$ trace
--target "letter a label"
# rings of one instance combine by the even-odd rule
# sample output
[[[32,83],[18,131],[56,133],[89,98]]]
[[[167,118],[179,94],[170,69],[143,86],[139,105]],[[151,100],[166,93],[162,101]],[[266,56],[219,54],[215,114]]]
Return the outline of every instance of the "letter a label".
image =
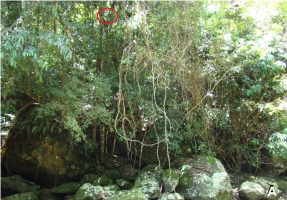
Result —
[[[270,187],[267,194],[269,195],[267,196],[271,195],[275,195],[276,196],[275,190],[273,186],[274,185],[270,185]]]

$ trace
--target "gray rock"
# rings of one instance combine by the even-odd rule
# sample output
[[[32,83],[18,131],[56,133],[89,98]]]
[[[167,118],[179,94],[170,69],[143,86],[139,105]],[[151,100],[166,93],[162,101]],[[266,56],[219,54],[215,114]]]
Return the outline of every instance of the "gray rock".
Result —
[[[239,193],[239,197],[244,200],[260,200],[262,199],[267,200],[278,200],[282,194],[282,192],[283,191],[279,190],[278,185],[275,181],[269,178],[259,177],[251,177],[250,180],[243,182],[240,187]],[[269,196],[267,193],[269,190],[271,184],[274,188],[275,192],[276,195],[270,194]]]
[[[160,189],[158,183],[153,179],[144,179],[146,180],[142,180],[136,181],[136,182],[133,188],[134,189],[140,188],[146,199],[151,199],[158,198],[160,195]]]
[[[243,183],[242,183],[240,188],[239,195],[243,200],[259,200],[263,198],[264,189],[260,184],[252,182],[247,181]]]
[[[165,192],[174,192],[176,187],[178,186],[179,180],[179,176],[174,170],[170,170],[168,169],[163,171],[163,178],[162,176],[163,187]]]
[[[181,169],[181,173],[178,186],[176,191],[187,200],[194,200],[192,199],[201,200],[211,199],[224,200],[232,200],[232,188],[230,183],[230,179],[223,166],[221,162],[215,158],[211,157],[198,156],[194,156],[193,159],[188,158],[186,162],[182,159],[180,159],[181,166],[174,163],[172,164],[177,168]]]
[[[176,193],[163,193],[161,197],[160,196],[159,200],[184,200],[184,196],[183,198],[180,194]]]
[[[141,189],[142,188],[139,188],[130,190],[117,191],[114,196],[109,199],[110,200],[143,200],[147,199],[145,198],[143,193]]]
[[[147,166],[141,170],[136,178],[136,181],[144,180],[148,179],[152,179],[156,181],[157,183],[161,183],[162,179],[162,169],[159,167],[155,165],[149,165]]]
[[[76,196],[76,200],[85,200],[89,199],[94,200],[106,199],[110,197],[113,197],[118,189],[119,189],[118,186],[113,185],[104,187],[100,186],[93,186],[92,184],[88,183],[86,183],[77,191]]]
[[[136,179],[133,189],[140,188],[141,188],[142,191],[146,199],[150,199],[157,198],[160,196],[160,191],[159,184],[161,183],[162,169],[155,165],[148,165],[148,166],[141,170]]]

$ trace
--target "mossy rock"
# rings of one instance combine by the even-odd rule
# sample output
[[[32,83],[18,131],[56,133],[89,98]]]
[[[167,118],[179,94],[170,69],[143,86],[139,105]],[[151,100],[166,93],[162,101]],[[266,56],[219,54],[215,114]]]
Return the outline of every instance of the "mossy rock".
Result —
[[[136,179],[136,183],[137,181],[141,181],[147,179],[154,179],[157,183],[161,183],[162,179],[162,169],[156,165],[149,165],[147,166],[141,170]]]
[[[92,184],[88,183],[86,183],[77,191],[76,196],[76,200],[80,200],[97,199],[108,199],[111,197],[113,197],[119,188],[118,186],[114,185],[107,186],[103,187],[101,186],[93,186]]]
[[[16,194],[8,196],[4,198],[1,199],[4,200],[27,200],[25,199],[30,200],[38,200],[38,196],[35,193],[31,192],[25,192],[27,193]]]
[[[132,188],[133,186],[133,184],[127,181],[122,179],[118,179],[117,181],[117,185],[123,190],[128,190]]]
[[[193,156],[192,159],[188,158],[186,159],[184,158],[174,161],[173,165],[178,169],[180,169],[181,173],[178,186],[176,189],[177,192],[186,199],[213,199],[232,200],[232,188],[230,183],[230,179],[223,166],[221,162],[215,158],[206,156]]]
[[[183,174],[180,176],[178,187],[179,189],[184,190],[185,188],[190,186],[191,185],[192,185],[195,173],[191,170],[185,170],[181,173]]]
[[[179,175],[173,170],[172,170],[166,169],[168,170],[164,170],[163,173],[162,182],[163,180],[163,187],[165,192],[174,192],[176,187],[178,186],[179,182]]]
[[[68,183],[62,184],[56,187],[51,190],[53,192],[51,193],[62,194],[75,194],[80,187],[80,184],[76,182],[72,182]]]
[[[239,197],[243,199],[252,200],[261,199],[272,200],[276,200],[282,195],[282,191],[279,188],[278,183],[275,182],[275,179],[274,179],[270,177],[256,177],[252,176],[254,177],[249,178],[249,180],[242,183],[240,187],[239,193]],[[276,197],[275,195],[269,195],[265,192],[268,191],[270,189],[270,185],[272,185],[276,193]]]
[[[117,180],[122,178],[122,177],[119,171],[115,169],[109,169],[111,170],[107,170],[104,174],[106,177],[112,180],[115,185]]]
[[[117,191],[113,197],[109,198],[109,200],[145,200],[144,194],[143,193],[141,189],[140,188],[129,190]]]
[[[106,186],[114,184],[112,183],[114,182],[105,175],[104,175],[102,176],[98,179],[98,180],[93,183],[94,186],[98,186],[98,185],[102,186]]]
[[[160,194],[160,189],[158,183],[153,179],[146,179],[141,181],[137,180],[133,188],[134,189],[141,188],[141,190],[143,193],[146,199],[154,199],[159,198]]]
[[[124,166],[119,169],[119,170],[121,174],[123,179],[125,180],[134,182],[136,178],[139,171],[132,167],[132,166],[126,165],[128,166]]]
[[[159,200],[184,200],[184,196],[183,198],[180,194],[176,193],[165,193],[167,192],[163,193],[161,197],[160,196]]]
[[[32,182],[26,180],[21,177],[22,176],[16,175],[12,175],[14,176],[5,177],[1,177],[1,189],[4,194],[9,195],[21,193],[32,192],[37,193],[40,188],[40,186]]]
[[[187,165],[191,165],[193,163],[193,159],[192,158],[188,158],[182,157],[184,158],[179,158],[175,160],[171,163],[171,168],[176,169],[181,169],[182,166]]]
[[[224,167],[221,162],[217,159],[213,157],[208,156],[204,156],[194,155],[192,156],[193,160],[193,168],[198,169],[200,169],[205,168],[206,170],[207,171],[219,173],[220,172],[226,172]]]
[[[211,164],[215,164],[217,160],[216,158],[212,157],[207,157],[207,162]]]
[[[224,192],[219,192],[216,198],[218,200],[231,200],[232,199],[230,193],[226,191],[222,191]]]
[[[81,179],[79,183],[81,185],[85,184],[86,183],[90,183],[92,184],[100,178],[100,176],[93,174],[85,174]]]

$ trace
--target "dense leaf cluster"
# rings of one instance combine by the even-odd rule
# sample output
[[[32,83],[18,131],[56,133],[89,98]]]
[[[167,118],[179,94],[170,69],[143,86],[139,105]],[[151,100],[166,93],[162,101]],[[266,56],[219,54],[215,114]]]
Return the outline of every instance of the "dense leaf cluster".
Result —
[[[129,151],[133,152],[141,150],[138,146],[164,144],[167,151],[177,154],[184,153],[185,149],[191,149],[196,153],[207,154],[220,157],[228,163],[230,167],[241,170],[241,162],[246,161],[256,167],[261,167],[260,152],[266,147],[279,158],[286,158],[286,96],[287,86],[286,61],[287,57],[286,24],[287,6],[280,2],[268,3],[262,8],[254,1],[249,1],[245,4],[238,2],[216,2],[209,4],[201,2],[53,2],[21,2],[3,2],[1,13],[2,18],[1,33],[1,69],[2,85],[1,89],[2,113],[15,113],[28,103],[32,102],[39,103],[39,107],[31,109],[19,122],[19,133],[44,135],[53,133],[68,134],[67,140],[76,145],[83,145],[83,151],[92,150],[100,146],[103,154],[108,134],[125,142]],[[102,25],[96,19],[96,13],[103,7],[114,7],[120,15],[118,21],[111,25]],[[103,19],[108,20],[114,17],[112,13],[103,13]],[[259,17],[254,15],[256,7],[266,15]],[[96,140],[100,133],[101,141]]]

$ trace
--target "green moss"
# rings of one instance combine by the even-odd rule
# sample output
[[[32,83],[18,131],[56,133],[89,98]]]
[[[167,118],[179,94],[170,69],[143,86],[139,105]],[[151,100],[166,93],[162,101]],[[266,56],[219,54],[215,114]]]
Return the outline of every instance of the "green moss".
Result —
[[[112,180],[114,184],[116,184],[116,180],[121,179],[121,175],[119,171],[115,169],[110,169],[112,170],[108,170],[104,175],[108,178]]]
[[[177,186],[179,182],[179,176],[175,171],[167,169],[168,170],[164,170],[163,175],[163,185],[165,192],[173,192]]]
[[[168,169],[166,170],[164,170],[163,173],[163,177],[167,179],[168,178],[175,179],[176,181],[179,177],[179,175],[173,171]],[[171,178],[170,176],[171,174]]]
[[[179,183],[179,187],[190,187],[188,186],[192,185],[194,176],[194,172],[190,170],[185,170],[181,177],[180,176]]]
[[[105,186],[110,185],[114,182],[105,175],[103,175],[103,177],[102,175],[98,181],[101,186]]]
[[[208,157],[208,158],[207,162],[213,164],[215,164],[217,160],[216,158],[212,157]]]

